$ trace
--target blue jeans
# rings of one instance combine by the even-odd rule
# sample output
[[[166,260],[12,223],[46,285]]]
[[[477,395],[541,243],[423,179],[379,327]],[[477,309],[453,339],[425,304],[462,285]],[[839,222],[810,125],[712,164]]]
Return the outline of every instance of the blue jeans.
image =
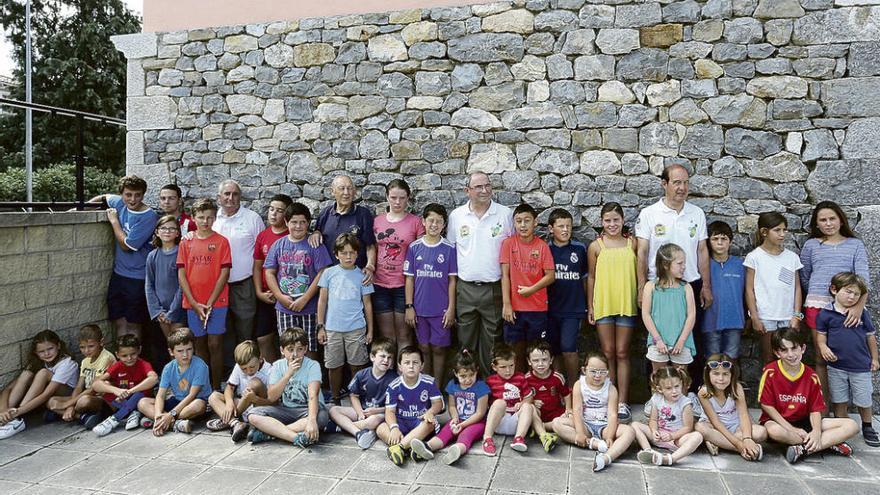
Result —
[[[704,332],[703,339],[706,357],[711,355],[720,353],[725,354],[731,358],[737,358],[739,354],[740,342],[742,333],[742,329],[727,329]]]

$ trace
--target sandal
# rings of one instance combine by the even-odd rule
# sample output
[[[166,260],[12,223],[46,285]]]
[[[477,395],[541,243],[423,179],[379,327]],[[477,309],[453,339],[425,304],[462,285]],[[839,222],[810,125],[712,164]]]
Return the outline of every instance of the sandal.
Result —
[[[607,452],[608,448],[607,443],[603,440],[596,437],[591,437],[588,444],[588,449],[595,450],[602,453]]]
[[[214,432],[223,430],[227,429],[231,427],[231,425],[224,422],[219,418],[210,419],[206,424],[207,429]]]

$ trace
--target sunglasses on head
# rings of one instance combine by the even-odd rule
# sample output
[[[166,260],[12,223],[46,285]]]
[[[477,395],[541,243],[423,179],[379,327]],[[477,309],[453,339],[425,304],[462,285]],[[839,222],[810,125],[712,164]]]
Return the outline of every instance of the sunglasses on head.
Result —
[[[732,363],[729,361],[720,361],[715,360],[707,362],[707,366],[711,369],[715,369],[719,368],[728,369],[732,368]]]

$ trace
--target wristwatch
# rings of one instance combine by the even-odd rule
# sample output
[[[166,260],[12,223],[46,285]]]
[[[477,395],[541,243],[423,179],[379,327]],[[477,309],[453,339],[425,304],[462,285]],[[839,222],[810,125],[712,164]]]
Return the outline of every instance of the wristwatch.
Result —
[[[803,320],[805,315],[804,314],[803,312],[793,312],[792,315],[793,318],[796,318],[800,320]]]
[[[405,309],[413,309],[414,307],[414,305],[410,303],[406,304],[405,305]]]
[[[176,419],[178,416],[178,411],[177,411],[174,409],[173,409],[169,411],[169,413],[172,418],[172,419]]]

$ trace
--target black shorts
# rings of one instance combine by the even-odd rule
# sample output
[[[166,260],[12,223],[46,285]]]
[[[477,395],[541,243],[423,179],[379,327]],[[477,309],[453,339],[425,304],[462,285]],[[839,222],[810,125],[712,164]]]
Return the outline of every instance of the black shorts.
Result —
[[[125,277],[114,272],[111,276],[107,294],[108,317],[111,321],[124,318],[130,323],[143,323],[149,320],[145,292],[145,280]]]
[[[257,303],[255,319],[255,330],[254,334],[255,338],[258,338],[277,333],[277,323],[275,305],[273,304],[267,304],[257,299]]]

